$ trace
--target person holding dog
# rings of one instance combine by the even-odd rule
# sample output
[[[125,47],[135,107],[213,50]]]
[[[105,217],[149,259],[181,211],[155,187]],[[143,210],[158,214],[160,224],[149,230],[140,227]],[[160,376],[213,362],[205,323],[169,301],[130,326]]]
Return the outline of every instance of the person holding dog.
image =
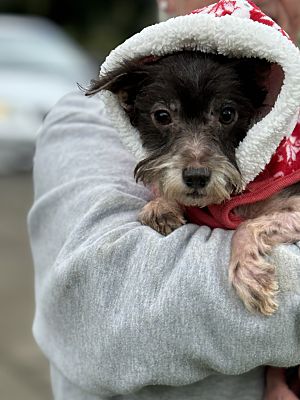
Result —
[[[163,237],[151,229],[140,225],[136,220],[137,212],[151,195],[147,189],[135,183],[132,172],[135,164],[133,157],[120,141],[119,135],[105,114],[104,106],[98,98],[87,99],[80,92],[64,97],[46,118],[38,140],[34,167],[35,201],[29,216],[29,231],[36,272],[36,312],[33,330],[38,343],[50,362],[53,391],[55,400],[152,399],[184,399],[215,400],[222,399],[261,400],[264,387],[264,365],[292,366],[299,363],[300,272],[293,269],[290,260],[300,261],[300,250],[297,245],[285,246],[274,254],[284,292],[280,299],[280,310],[270,318],[254,315],[245,310],[228,285],[227,270],[232,232],[189,224],[175,231],[171,236]],[[212,2],[199,1],[193,4],[178,2],[177,6],[185,4],[184,13]],[[277,14],[271,15],[279,22],[285,1],[278,2]],[[293,282],[286,284],[285,279],[288,273],[294,276]],[[293,400],[293,392],[287,391],[285,400]],[[289,27],[295,25],[287,12]],[[299,8],[295,1],[293,16]],[[288,32],[296,37],[297,29]]]

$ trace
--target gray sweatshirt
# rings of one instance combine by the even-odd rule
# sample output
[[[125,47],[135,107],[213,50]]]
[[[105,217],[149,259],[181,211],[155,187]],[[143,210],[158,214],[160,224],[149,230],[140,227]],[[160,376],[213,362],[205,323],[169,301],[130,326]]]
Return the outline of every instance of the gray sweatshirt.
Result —
[[[59,400],[102,400],[111,398],[121,400],[150,399],[175,400],[216,400],[221,399],[258,400],[262,398],[264,365],[289,366],[300,364],[300,248],[296,245],[278,247],[272,257],[278,268],[278,275],[281,291],[279,297],[280,309],[272,318],[249,314],[228,283],[228,265],[232,232],[187,224],[166,237],[137,222],[137,213],[151,196],[150,192],[133,180],[134,158],[121,143],[117,132],[112,126],[99,98],[86,98],[80,93],[73,93],[63,98],[46,118],[38,139],[34,170],[35,201],[29,216],[29,231],[35,267],[36,297],[36,311],[33,330],[36,341],[50,362],[54,399]]]

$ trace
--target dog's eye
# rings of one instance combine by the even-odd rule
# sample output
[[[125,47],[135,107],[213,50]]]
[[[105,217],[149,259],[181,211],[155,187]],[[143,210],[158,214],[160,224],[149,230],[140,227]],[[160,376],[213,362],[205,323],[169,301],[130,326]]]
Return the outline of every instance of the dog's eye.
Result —
[[[165,110],[158,110],[154,112],[153,116],[155,121],[161,125],[169,125],[172,121],[171,117],[169,112]]]
[[[236,116],[236,112],[234,108],[230,106],[226,106],[221,109],[221,110],[219,119],[222,124],[230,124],[234,121]]]

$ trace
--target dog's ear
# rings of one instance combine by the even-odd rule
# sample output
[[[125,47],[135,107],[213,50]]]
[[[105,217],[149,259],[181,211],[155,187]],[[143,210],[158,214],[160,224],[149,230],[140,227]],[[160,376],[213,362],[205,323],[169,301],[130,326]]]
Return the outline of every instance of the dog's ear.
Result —
[[[268,81],[271,71],[271,64],[265,60],[256,58],[250,59],[241,59],[237,61],[235,66],[238,73],[243,83],[244,88],[243,89],[251,100],[255,108],[258,109],[262,106],[266,98],[268,91]]]
[[[125,72],[119,70],[112,74],[110,74],[96,80],[92,80],[89,88],[84,92],[88,96],[93,95],[103,90],[108,90],[113,93],[118,95],[120,103],[124,110],[129,113],[132,111],[135,99],[138,92],[149,75],[147,72],[141,69],[142,70],[136,70]]]

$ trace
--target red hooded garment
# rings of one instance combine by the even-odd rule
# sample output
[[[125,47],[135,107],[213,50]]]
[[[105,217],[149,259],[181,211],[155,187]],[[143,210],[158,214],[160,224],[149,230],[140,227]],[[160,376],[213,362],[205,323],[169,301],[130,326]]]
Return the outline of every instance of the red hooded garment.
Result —
[[[203,209],[192,207],[186,208],[190,222],[215,228],[234,229],[243,221],[233,213],[234,208],[243,204],[248,204],[267,199],[284,188],[300,181],[300,122],[299,118],[300,100],[300,51],[291,41],[286,33],[269,17],[264,14],[255,4],[248,0],[220,0],[219,2],[195,11],[188,15],[176,17],[144,29],[113,50],[101,67],[100,78],[119,66],[122,61],[130,59],[146,60],[148,58],[159,58],[186,49],[224,55],[230,57],[264,58],[272,64],[271,73],[267,83],[268,91],[266,102],[270,107],[270,111],[248,131],[246,136],[236,150],[236,160],[244,183],[244,191],[219,205],[212,205]],[[111,118],[119,132],[124,143],[140,161],[148,156],[142,145],[139,133],[131,124],[120,104],[117,96],[108,91],[102,91],[102,97]]]

